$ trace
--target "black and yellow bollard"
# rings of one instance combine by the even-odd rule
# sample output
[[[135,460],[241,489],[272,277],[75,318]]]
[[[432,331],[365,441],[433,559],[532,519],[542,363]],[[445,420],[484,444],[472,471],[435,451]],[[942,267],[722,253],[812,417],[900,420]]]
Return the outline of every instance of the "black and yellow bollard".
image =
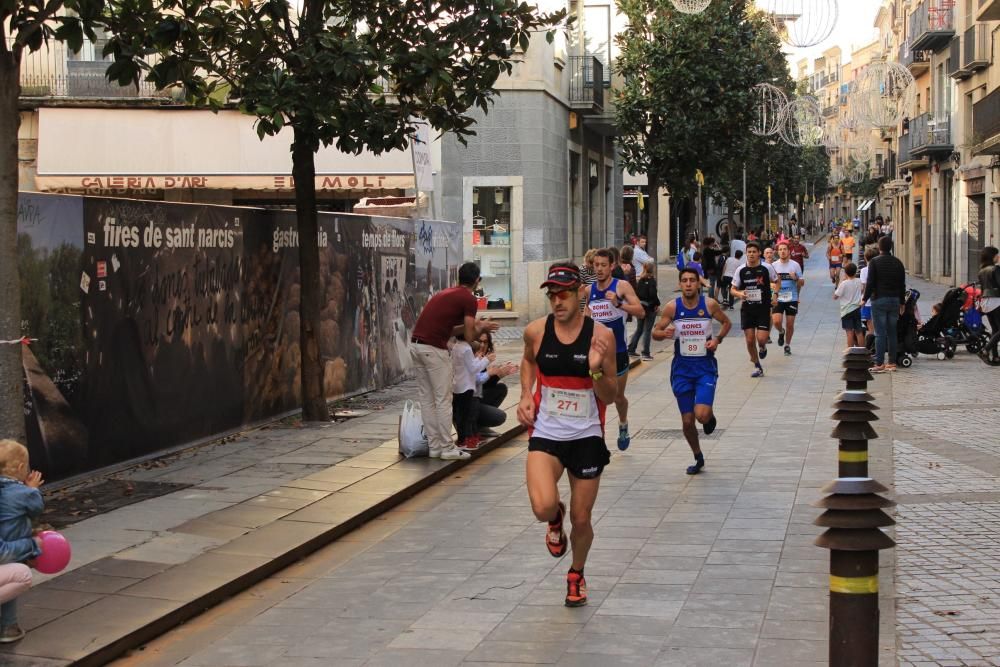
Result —
[[[824,486],[822,492],[832,494],[813,504],[827,510],[813,522],[828,529],[814,541],[816,545],[830,550],[829,666],[834,667],[878,667],[879,621],[878,581],[879,569],[879,550],[894,547],[895,542],[878,528],[894,525],[894,521],[881,509],[893,506],[894,502],[878,495],[888,489],[870,478],[840,478]]]
[[[867,391],[867,382],[871,382],[874,378],[870,371],[871,363],[871,355],[865,347],[853,347],[847,349],[844,354],[842,366],[845,370],[842,376],[846,383],[848,390]]]
[[[865,391],[848,390],[841,393],[834,404],[836,411],[831,418],[839,422],[831,435],[838,440],[838,477],[868,477],[869,440],[877,438],[877,433],[868,423],[879,419],[873,412],[879,409],[872,401],[873,397]]]

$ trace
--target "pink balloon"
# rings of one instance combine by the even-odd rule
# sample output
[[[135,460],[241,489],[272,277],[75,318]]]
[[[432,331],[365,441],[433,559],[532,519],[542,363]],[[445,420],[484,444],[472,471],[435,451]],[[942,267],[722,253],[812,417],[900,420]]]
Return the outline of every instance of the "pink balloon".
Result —
[[[41,542],[41,555],[36,559],[35,568],[40,572],[46,574],[54,574],[63,570],[68,564],[71,558],[71,548],[67,539],[60,533],[53,531],[42,531],[37,536]]]

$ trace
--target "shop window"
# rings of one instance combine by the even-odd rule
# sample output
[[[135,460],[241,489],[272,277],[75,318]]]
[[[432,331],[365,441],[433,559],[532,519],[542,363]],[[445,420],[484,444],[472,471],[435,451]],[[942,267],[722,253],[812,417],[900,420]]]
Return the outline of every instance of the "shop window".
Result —
[[[512,187],[473,187],[472,195],[473,213],[473,260],[480,266],[481,272],[480,290],[477,294],[481,311],[511,309],[511,227]]]

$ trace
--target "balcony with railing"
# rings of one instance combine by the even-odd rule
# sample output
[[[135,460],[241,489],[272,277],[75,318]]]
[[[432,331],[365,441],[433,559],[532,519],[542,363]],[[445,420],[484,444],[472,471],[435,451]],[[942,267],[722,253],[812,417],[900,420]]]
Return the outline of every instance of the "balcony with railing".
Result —
[[[946,118],[936,119],[929,113],[925,113],[910,121],[909,132],[912,137],[911,152],[911,157],[930,157],[953,153],[954,149],[950,131],[950,121]]]
[[[976,23],[965,31],[963,38],[963,47],[962,68],[972,73],[987,67],[990,63],[990,32],[987,25],[980,23]]]
[[[1000,87],[973,104],[973,153],[977,155],[995,155],[1000,154]]]
[[[978,8],[977,21],[983,21],[1000,20],[1000,0],[978,0]]]
[[[822,113],[823,117],[828,118],[832,118],[837,116],[839,112],[839,104],[833,104],[823,108]]]
[[[601,113],[604,108],[604,90],[605,86],[604,65],[597,57],[590,55],[584,56],[569,56],[568,68],[570,73],[569,98],[572,109],[588,113]]]
[[[971,76],[972,72],[962,66],[962,40],[960,36],[955,36],[949,44],[949,55],[947,61],[947,75],[957,80],[963,80]]]
[[[937,51],[947,46],[955,34],[954,20],[955,8],[955,0],[922,0],[910,17],[909,31],[911,47],[916,50],[928,50]]]
[[[923,50],[919,51],[911,49],[908,42],[905,42],[900,45],[899,50],[898,61],[909,69],[910,72],[916,76],[926,71],[930,67],[931,52]]]
[[[21,98],[139,98],[170,97],[170,92],[157,91],[151,83],[140,82],[138,89],[135,85],[122,86],[107,80],[105,73],[110,62],[101,56],[105,42],[86,43],[79,53],[72,53],[63,42],[49,41],[39,51],[23,53],[20,75]]]

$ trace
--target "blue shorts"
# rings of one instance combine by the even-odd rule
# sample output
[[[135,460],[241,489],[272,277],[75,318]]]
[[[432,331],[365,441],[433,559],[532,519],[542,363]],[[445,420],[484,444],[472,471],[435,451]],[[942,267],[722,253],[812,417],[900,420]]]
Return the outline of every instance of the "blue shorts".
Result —
[[[693,413],[696,405],[713,405],[718,375],[718,368],[717,361],[713,358],[697,362],[697,366],[690,364],[679,364],[672,367],[671,376],[671,387],[676,399],[681,414]]]

